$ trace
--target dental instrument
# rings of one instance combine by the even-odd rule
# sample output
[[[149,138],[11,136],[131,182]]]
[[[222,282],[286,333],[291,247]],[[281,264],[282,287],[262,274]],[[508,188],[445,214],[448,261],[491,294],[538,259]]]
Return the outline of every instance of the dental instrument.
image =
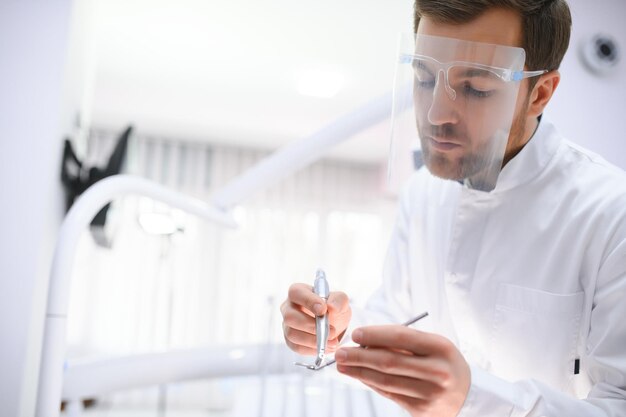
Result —
[[[322,316],[316,316],[317,353],[317,357],[315,363],[315,365],[318,369],[324,360],[329,334],[329,327],[328,312]],[[314,285],[313,291],[327,302],[329,295],[329,286],[324,271],[318,270],[316,274]]]
[[[329,328],[328,313],[321,316],[316,316],[316,340],[317,356],[314,364],[313,365],[297,362],[295,365],[306,367],[307,369],[314,370],[320,369],[324,367],[322,364],[325,358],[329,332]],[[324,270],[318,269],[316,273],[316,276],[313,287],[313,292],[318,295],[326,301],[328,300],[330,291]]]

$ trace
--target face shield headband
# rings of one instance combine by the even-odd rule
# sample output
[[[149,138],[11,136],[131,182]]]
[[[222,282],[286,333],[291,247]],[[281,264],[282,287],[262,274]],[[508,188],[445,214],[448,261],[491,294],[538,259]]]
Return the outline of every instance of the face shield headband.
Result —
[[[495,188],[501,169],[509,136],[523,134],[522,126],[516,127],[513,122],[517,103],[520,80],[542,74],[547,71],[524,71],[525,52],[522,48],[473,42],[432,36],[411,34],[401,36],[395,79],[393,98],[391,146],[388,169],[390,187],[395,188],[402,185],[422,162],[433,175],[442,178],[462,182],[471,188],[488,192]]]

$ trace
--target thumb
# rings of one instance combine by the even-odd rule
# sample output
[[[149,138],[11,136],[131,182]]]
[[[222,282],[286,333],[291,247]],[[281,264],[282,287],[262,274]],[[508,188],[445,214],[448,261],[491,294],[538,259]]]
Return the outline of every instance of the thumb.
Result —
[[[345,313],[350,310],[349,299],[346,293],[340,292],[331,292],[328,299],[326,304],[327,304],[329,312],[334,315],[339,315]]]

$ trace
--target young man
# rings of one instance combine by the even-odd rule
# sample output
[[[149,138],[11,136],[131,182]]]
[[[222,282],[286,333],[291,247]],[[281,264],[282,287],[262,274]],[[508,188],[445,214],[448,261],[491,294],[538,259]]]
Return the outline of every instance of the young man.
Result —
[[[570,15],[565,0],[417,0],[415,5],[416,47],[410,58],[414,70],[413,105],[426,167],[415,174],[401,197],[399,216],[387,259],[383,284],[368,304],[367,312],[354,313],[361,323],[400,322],[427,309],[430,314],[420,331],[396,325],[355,327],[346,294],[333,292],[326,303],[305,284],[293,284],[281,308],[286,343],[300,354],[316,354],[315,315],[328,314],[331,326],[328,350],[336,350],[337,371],[356,378],[406,409],[413,416],[626,416],[626,175],[600,158],[564,140],[541,116],[560,81],[558,67],[569,43]],[[509,128],[499,157],[495,138],[507,119]],[[525,69],[509,71],[518,56],[518,47],[526,50]],[[351,333],[353,341],[368,348],[338,346],[339,339]],[[514,79],[521,80],[515,96],[505,96]],[[511,103],[511,117],[494,109],[507,107]],[[487,59],[507,65],[487,65]]]

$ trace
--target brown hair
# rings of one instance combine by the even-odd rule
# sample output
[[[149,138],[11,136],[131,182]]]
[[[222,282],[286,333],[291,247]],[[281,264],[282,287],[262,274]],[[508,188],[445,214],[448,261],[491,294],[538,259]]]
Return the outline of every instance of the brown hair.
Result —
[[[460,24],[469,22],[490,8],[503,8],[515,11],[522,16],[522,46],[526,52],[526,65],[529,70],[557,70],[568,48],[572,23],[570,11],[565,0],[415,0],[414,9],[414,29],[416,33],[422,15],[436,22],[450,24]],[[530,90],[534,86],[538,78],[530,78]]]

